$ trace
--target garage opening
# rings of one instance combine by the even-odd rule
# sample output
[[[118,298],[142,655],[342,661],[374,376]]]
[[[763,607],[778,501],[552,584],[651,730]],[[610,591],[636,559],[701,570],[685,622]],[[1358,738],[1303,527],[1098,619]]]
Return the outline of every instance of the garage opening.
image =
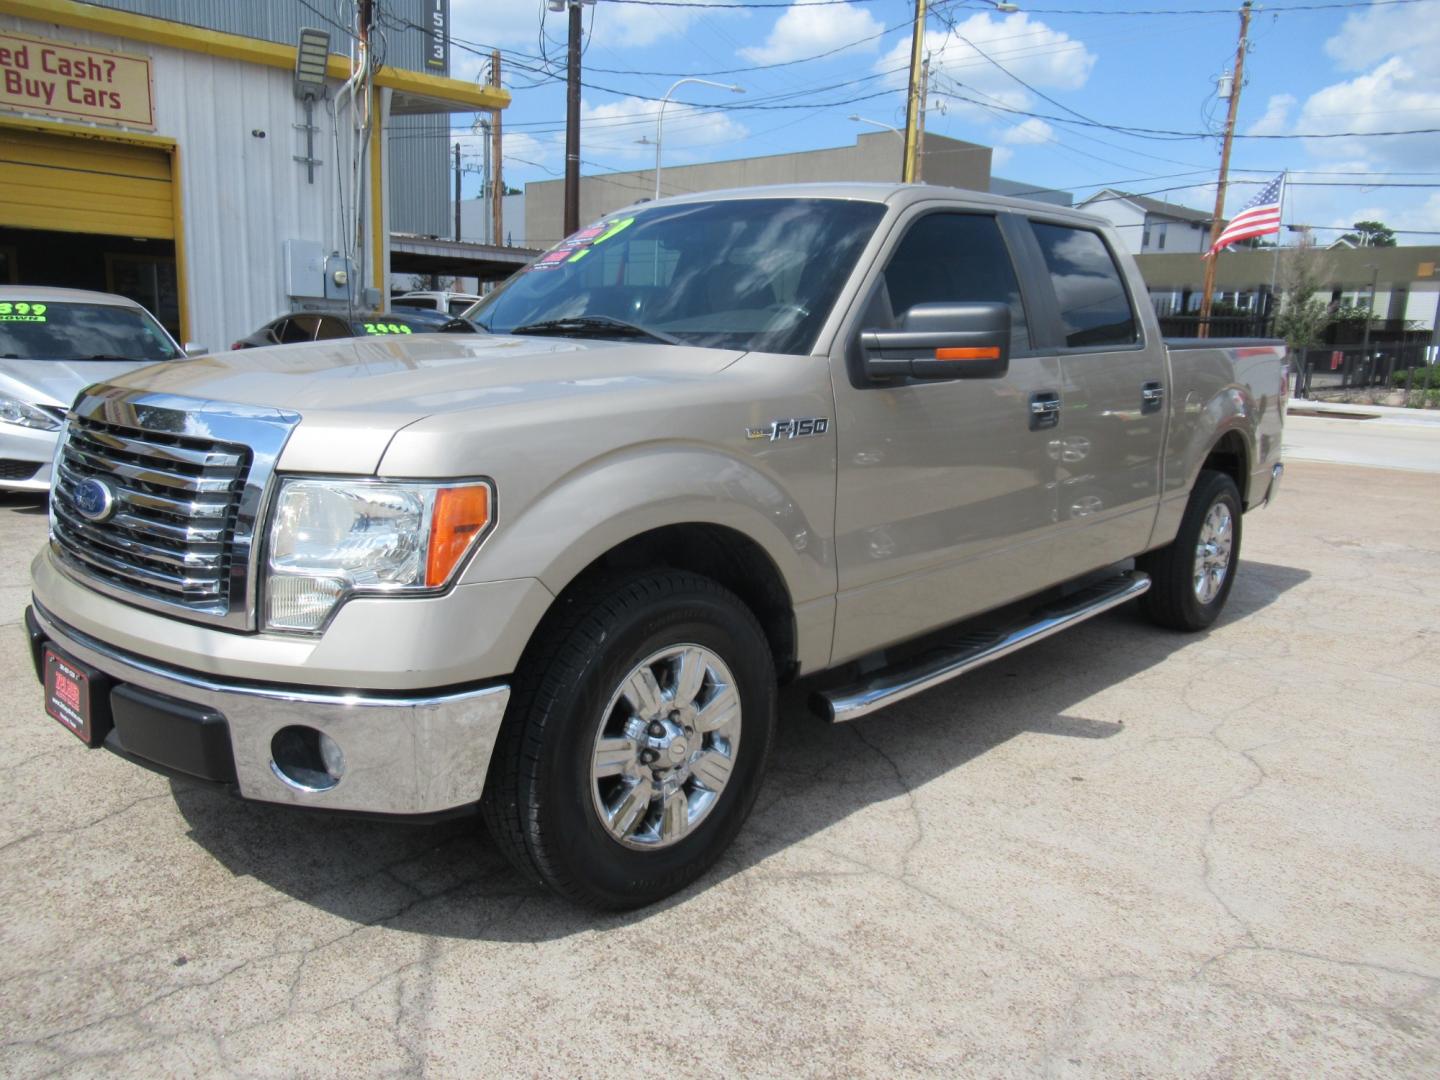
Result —
[[[171,155],[163,150],[103,139],[61,135],[0,127],[0,279],[6,283],[90,289],[126,295],[147,307],[177,338],[180,333],[180,303],[176,265],[174,196]]]

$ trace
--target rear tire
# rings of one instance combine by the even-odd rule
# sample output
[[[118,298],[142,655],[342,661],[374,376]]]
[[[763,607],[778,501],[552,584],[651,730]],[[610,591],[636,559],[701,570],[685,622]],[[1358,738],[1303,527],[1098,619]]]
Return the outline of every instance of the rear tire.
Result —
[[[1166,547],[1137,558],[1137,568],[1149,574],[1153,584],[1140,603],[1148,617],[1160,626],[1191,633],[1211,626],[1224,607],[1233,584],[1241,547],[1241,501],[1238,489],[1228,474],[1206,469],[1198,477],[1174,541]]]
[[[737,597],[710,579],[684,572],[659,570],[580,589],[559,601],[521,663],[487,781],[482,811],[497,843],[523,875],[576,902],[615,910],[643,906],[673,893],[702,875],[731,843],[754,803],[775,734],[777,690],[773,659],[760,624]]]

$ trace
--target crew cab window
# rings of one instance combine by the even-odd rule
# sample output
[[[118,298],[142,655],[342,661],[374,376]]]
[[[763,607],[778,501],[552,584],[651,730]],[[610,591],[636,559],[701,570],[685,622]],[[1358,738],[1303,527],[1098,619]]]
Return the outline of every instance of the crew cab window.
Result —
[[[937,213],[921,217],[910,228],[888,263],[883,280],[896,323],[913,305],[925,303],[999,302],[1009,304],[1012,315],[1012,347],[1021,350],[1030,347],[1025,312],[1016,276],[997,222],[993,217],[971,214]]]
[[[1137,324],[1122,278],[1111,254],[1098,233],[1049,223],[1031,222],[1033,231],[1041,249],[1056,295],[1067,346],[1074,348],[1133,344],[1137,339]]]

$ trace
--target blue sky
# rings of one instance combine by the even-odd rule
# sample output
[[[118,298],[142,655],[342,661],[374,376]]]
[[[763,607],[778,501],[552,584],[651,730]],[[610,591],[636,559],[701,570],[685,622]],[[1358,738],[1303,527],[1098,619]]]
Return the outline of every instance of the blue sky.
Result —
[[[1240,5],[1219,0],[1041,0],[1006,15],[985,0],[932,1],[925,40],[935,74],[927,130],[996,147],[994,174],[1087,196],[1103,184],[1210,209],[1225,107],[1215,96],[1215,78],[1233,63]],[[678,164],[846,145],[871,127],[847,119],[852,114],[903,127],[912,4],[898,0],[855,0],[721,8],[744,0],[669,0],[665,3],[601,0],[586,9],[582,142],[583,173],[652,167],[656,99],[684,74],[744,86],[744,95],[693,84],[678,89],[665,113],[664,161]],[[1440,223],[1440,134],[1366,137],[1343,135],[1440,127],[1440,0],[1276,0],[1255,10],[1237,133],[1282,137],[1236,139],[1228,211],[1233,213],[1276,171],[1292,170],[1285,220],[1327,228],[1373,217],[1415,232],[1401,243],[1437,243]],[[565,15],[545,14],[543,0],[452,0],[454,75],[475,78],[484,62],[464,46],[500,47],[513,104],[505,113],[505,178],[511,185],[563,175]],[[1043,118],[1078,119],[1214,138],[1147,136]],[[466,177],[466,195],[478,188],[478,178]],[[463,153],[479,155],[468,138]]]

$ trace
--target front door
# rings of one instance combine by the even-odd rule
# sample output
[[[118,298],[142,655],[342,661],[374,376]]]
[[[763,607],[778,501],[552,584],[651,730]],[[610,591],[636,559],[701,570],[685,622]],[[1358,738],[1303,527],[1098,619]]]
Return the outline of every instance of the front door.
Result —
[[[1002,604],[1050,583],[1055,507],[1055,464],[1049,453],[1050,431],[1035,423],[1032,402],[1060,395],[1059,360],[1032,347],[1024,291],[1020,288],[1000,219],[991,214],[915,210],[898,224],[888,259],[866,285],[864,312],[837,345],[832,370],[836,396],[838,467],[836,545],[839,591],[833,660],[838,662]],[[873,386],[857,376],[852,362],[860,330],[892,328],[915,303],[1005,301],[1012,310],[1012,348],[1007,375],[991,379],[915,380]]]

